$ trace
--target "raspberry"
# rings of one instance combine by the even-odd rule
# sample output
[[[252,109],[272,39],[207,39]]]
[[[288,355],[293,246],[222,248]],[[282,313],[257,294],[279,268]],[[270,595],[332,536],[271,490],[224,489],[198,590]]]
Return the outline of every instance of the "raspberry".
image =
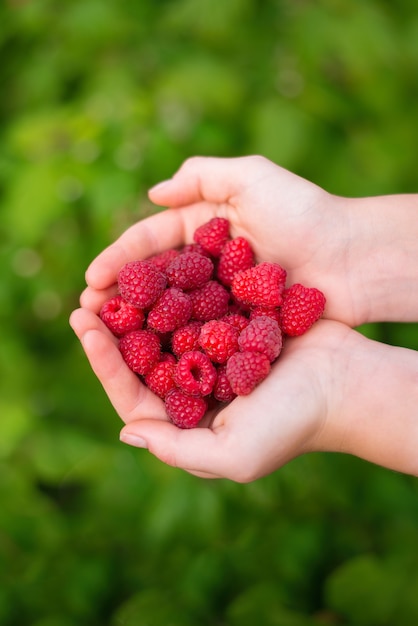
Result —
[[[169,285],[175,287],[186,290],[190,290],[202,287],[206,283],[211,279],[214,267],[210,258],[195,252],[189,252],[180,255],[174,259],[167,268],[166,273]]]
[[[199,422],[203,417],[207,408],[207,404],[204,398],[197,396],[191,396],[178,389],[172,389],[167,395],[165,399],[165,406],[168,417],[177,427],[187,429],[196,427]]]
[[[243,351],[245,352],[237,352],[231,356],[226,365],[226,373],[232,389],[235,394],[240,395],[249,395],[257,385],[269,374],[271,366],[267,356],[257,352]]]
[[[161,353],[161,349],[160,342],[157,336],[154,332],[147,330],[137,330],[123,336],[119,342],[119,349],[123,358],[130,369],[135,372],[142,375],[146,375],[159,360]]]
[[[285,334],[292,336],[299,336],[303,334],[320,318],[323,313],[326,301],[324,294],[319,289],[306,287],[297,283],[286,289],[283,295],[283,304],[280,310],[280,322],[282,330]]]
[[[286,272],[279,264],[273,263],[263,262],[251,268],[236,273],[233,279],[232,286],[232,291],[235,297],[239,300],[251,306],[260,306],[275,307],[281,305],[282,301],[282,294],[285,288]]]
[[[150,307],[154,303],[164,290],[166,285],[166,277],[155,264],[149,261],[140,260],[129,262],[122,267],[118,275],[118,283],[119,291],[123,298],[135,306],[142,308]]]
[[[195,230],[192,243],[156,254],[147,259],[126,263],[120,270],[117,278],[119,293],[105,302],[99,313],[100,318],[119,340],[119,350],[129,368],[141,376],[146,386],[164,401],[168,418],[180,428],[194,428],[207,411],[218,408],[219,403],[228,403],[238,395],[248,395],[269,374],[272,364],[281,353],[284,335],[301,335],[322,315],[326,299],[320,290],[296,284],[286,289],[286,270],[277,263],[263,262],[256,264],[251,244],[243,237],[231,238],[228,219],[214,218]]]
[[[235,353],[239,349],[238,342],[239,333],[238,329],[224,321],[212,320],[204,324],[200,332],[199,343],[213,363],[225,363],[231,355]]]
[[[177,363],[177,360],[174,355],[169,352],[164,352],[161,354],[160,361],[161,362],[169,362],[175,364]]]
[[[182,389],[185,393],[196,396],[205,396],[211,393],[216,380],[216,370],[214,366],[207,355],[200,351],[191,351],[183,354],[180,358],[177,363],[175,374],[175,381],[178,387]]]
[[[260,306],[253,308],[250,312],[250,320],[251,320],[257,317],[264,316],[269,317],[275,320],[279,323],[280,321],[280,315],[279,308],[275,307],[267,307]]]
[[[216,217],[197,228],[194,233],[194,241],[199,244],[208,252],[215,257],[219,256],[223,247],[229,238],[229,221],[224,218]]]
[[[249,323],[249,319],[245,316],[240,313],[236,312],[230,312],[221,318],[221,321],[224,321],[238,329],[240,333]]]
[[[214,280],[212,280],[199,289],[191,291],[189,294],[192,300],[192,319],[198,320],[204,322],[219,318],[226,314],[228,310],[229,292],[221,284]]]
[[[165,271],[169,265],[180,253],[177,249],[169,249],[155,255],[151,256],[148,260],[158,267],[161,271],[165,272]]]
[[[101,308],[99,315],[103,322],[116,337],[120,337],[134,330],[141,329],[144,321],[144,311],[132,305],[123,299],[121,295],[116,295],[105,302]]]
[[[231,285],[234,276],[236,272],[248,269],[254,265],[255,261],[253,251],[249,242],[244,237],[237,237],[226,242],[220,255],[217,271],[217,277],[220,282],[227,286]]]
[[[169,391],[174,388],[175,388],[174,375],[176,367],[176,362],[174,358],[172,359],[162,359],[151,369],[145,377],[145,382],[148,388],[155,394],[164,399]]]
[[[198,340],[203,322],[197,321],[191,321],[186,325],[174,331],[172,335],[171,345],[173,353],[178,357],[179,357],[185,352],[199,349],[199,345]]]
[[[273,362],[279,355],[281,351],[283,343],[282,336],[282,332],[277,321],[265,316],[261,316],[253,319],[241,333],[238,341],[241,351],[245,351],[258,352],[266,355],[270,362]]]
[[[172,331],[186,324],[190,318],[192,311],[192,303],[190,297],[181,290],[173,287],[165,290],[149,312],[147,320],[147,325],[152,329],[162,333],[166,333]]]
[[[210,253],[205,250],[200,244],[196,243],[185,244],[184,247],[180,250],[181,254],[182,254],[190,252],[194,252],[199,254],[203,256],[210,257]]]
[[[221,402],[227,403],[232,401],[236,396],[236,395],[233,391],[230,383],[226,373],[226,364],[219,366],[217,370],[217,379],[213,391],[213,395],[215,399]]]

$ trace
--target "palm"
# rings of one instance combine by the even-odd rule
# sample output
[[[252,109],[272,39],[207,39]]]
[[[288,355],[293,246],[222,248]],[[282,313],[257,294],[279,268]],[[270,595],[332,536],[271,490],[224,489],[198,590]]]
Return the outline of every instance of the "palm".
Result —
[[[329,398],[325,397],[321,390],[327,388],[336,375],[333,367],[336,351],[340,350],[347,333],[355,333],[339,323],[322,320],[304,336],[287,341],[284,349],[268,377],[249,396],[237,398],[223,409],[207,415],[201,428],[183,432],[170,424],[166,415],[163,402],[148,390],[123,362],[115,341],[96,315],[84,309],[73,312],[71,323],[82,343],[93,370],[102,384],[116,411],[129,428],[139,430],[149,441],[151,451],[166,463],[180,466],[194,474],[211,477],[224,476],[243,481],[250,480],[273,471],[292,458],[309,450],[316,433],[327,416]]]
[[[328,298],[325,316],[352,324],[354,317],[349,288],[344,277],[345,247],[339,242],[342,216],[327,209],[327,194],[314,185],[264,159],[251,157],[242,159],[203,159],[204,165],[216,170],[213,176],[199,176],[181,168],[168,187],[149,192],[151,199],[157,203],[176,208],[157,213],[129,228],[121,237],[94,260],[87,272],[88,286],[81,298],[81,305],[96,312],[114,289],[118,271],[123,264],[136,258],[145,258],[168,248],[176,247],[193,240],[194,229],[215,216],[224,216],[231,222],[231,236],[244,236],[252,245],[258,261],[278,262],[287,269],[289,283],[299,282],[320,288]],[[239,176],[241,182],[229,182]]]

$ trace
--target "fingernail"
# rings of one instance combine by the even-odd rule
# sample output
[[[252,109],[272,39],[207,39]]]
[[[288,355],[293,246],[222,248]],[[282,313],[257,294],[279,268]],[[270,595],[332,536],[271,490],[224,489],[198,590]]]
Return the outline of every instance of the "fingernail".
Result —
[[[120,435],[120,441],[129,445],[140,448],[146,448],[148,447],[147,443],[143,438],[133,434],[129,433],[122,432]]]
[[[170,183],[171,183],[172,179],[167,179],[157,184],[149,189],[149,192],[153,192],[162,190],[165,187]]]

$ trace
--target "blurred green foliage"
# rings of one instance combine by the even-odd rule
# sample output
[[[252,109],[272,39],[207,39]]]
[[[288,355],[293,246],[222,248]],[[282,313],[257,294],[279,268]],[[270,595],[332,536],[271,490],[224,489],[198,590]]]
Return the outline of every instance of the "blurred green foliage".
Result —
[[[329,626],[416,626],[418,619],[418,508],[417,481],[342,455],[314,455],[298,459],[275,474],[248,485],[203,481],[162,465],[146,452],[131,449],[117,442],[120,424],[68,327],[67,319],[83,287],[83,272],[92,258],[130,224],[153,210],[146,199],[146,188],[172,174],[186,157],[196,154],[232,156],[258,152],[336,193],[353,196],[417,191],[418,12],[408,0],[199,0],[6,0],[0,4],[0,211],[1,259],[0,308],[3,321],[0,327],[0,623],[9,626]],[[418,349],[417,325],[375,324],[360,329],[371,337]]]

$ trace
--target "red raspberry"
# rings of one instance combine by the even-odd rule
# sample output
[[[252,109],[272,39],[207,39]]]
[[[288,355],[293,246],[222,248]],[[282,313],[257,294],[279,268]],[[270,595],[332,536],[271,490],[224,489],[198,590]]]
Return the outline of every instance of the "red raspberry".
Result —
[[[259,306],[254,308],[250,312],[250,320],[251,320],[257,317],[263,316],[269,317],[275,320],[279,323],[280,321],[280,313],[278,307],[267,307]]]
[[[101,308],[99,315],[104,323],[116,337],[120,337],[134,330],[141,329],[144,321],[144,314],[143,310],[136,307],[125,301],[120,295],[116,295],[105,302]]]
[[[166,273],[169,285],[175,287],[186,290],[190,290],[202,287],[206,283],[211,279],[213,273],[214,267],[210,258],[199,254],[195,252],[188,252],[180,255],[172,261],[167,268]]]
[[[226,288],[216,281],[212,280],[199,289],[190,292],[190,296],[192,300],[192,319],[198,320],[204,322],[219,318],[226,314],[228,310],[228,304],[230,296]]]
[[[158,298],[166,287],[166,277],[155,264],[147,260],[143,261],[130,261],[122,267],[118,275],[118,283],[119,291],[123,298],[135,306],[142,308],[150,307]]]
[[[199,254],[203,256],[210,257],[210,253],[205,250],[200,244],[196,243],[185,244],[184,246],[181,250],[181,254],[192,252],[198,253]]]
[[[170,359],[162,359],[151,369],[145,377],[145,382],[148,388],[155,394],[164,399],[169,391],[174,388],[175,388],[174,375],[176,367],[176,362],[174,358]]]
[[[281,305],[282,301],[282,294],[285,288],[286,274],[286,270],[276,263],[263,262],[253,267],[235,274],[232,284],[232,291],[234,296],[246,304],[253,306],[260,306],[275,307]]]
[[[226,373],[226,364],[219,366],[217,370],[217,379],[213,391],[213,395],[215,399],[221,402],[227,403],[232,401],[236,396],[236,395],[233,391],[230,383]]]
[[[146,259],[156,265],[161,271],[165,272],[165,271],[169,265],[180,253],[177,249],[169,249],[157,254],[152,256]]]
[[[172,331],[186,324],[190,318],[192,311],[192,303],[190,297],[181,290],[173,287],[165,290],[149,312],[147,320],[147,325],[152,329],[162,333],[166,333]]]
[[[146,375],[159,360],[161,353],[161,349],[160,342],[157,336],[154,332],[147,330],[137,330],[125,335],[120,339],[119,348],[123,358],[131,370],[141,375]]]
[[[177,427],[187,429],[196,427],[205,414],[207,407],[207,403],[204,398],[197,396],[191,396],[178,389],[172,389],[167,395],[165,399],[165,406],[168,417]]]
[[[196,396],[205,396],[211,393],[216,380],[216,370],[214,366],[207,355],[200,351],[191,351],[183,354],[180,358],[177,363],[175,375],[175,381],[178,387],[182,389],[185,393]]]
[[[229,238],[229,221],[224,218],[216,217],[197,228],[194,234],[194,241],[199,244],[208,252],[215,257],[219,256],[223,247]]]
[[[221,321],[224,321],[238,329],[240,333],[249,323],[249,319],[241,313],[235,312],[230,312],[221,318]]]
[[[238,342],[239,333],[238,329],[224,321],[212,320],[204,324],[200,332],[199,343],[213,363],[225,363],[231,355],[235,353],[239,349]]]
[[[258,352],[266,355],[271,363],[279,356],[283,345],[282,332],[277,321],[265,316],[261,316],[253,319],[241,333],[238,341],[241,351],[245,351]]]
[[[217,277],[221,283],[227,286],[231,285],[234,276],[236,272],[248,269],[254,265],[255,261],[253,250],[249,242],[244,237],[237,237],[226,242],[222,250],[219,260],[217,271]]]
[[[161,362],[169,362],[175,364],[177,363],[177,359],[176,358],[172,353],[168,352],[164,352],[161,354],[160,361]]]
[[[256,352],[244,351],[246,352],[237,352],[231,356],[226,365],[226,373],[232,389],[237,395],[249,395],[259,383],[266,378],[270,371],[271,367],[269,359],[263,354]]]
[[[283,295],[283,304],[280,310],[280,324],[283,332],[288,335],[293,336],[299,336],[305,333],[322,315],[325,307],[326,300],[324,294],[319,290],[315,288],[309,288],[297,283],[286,289]]]
[[[197,321],[192,321],[186,325],[175,330],[172,335],[171,345],[173,353],[178,357],[187,351],[198,350],[200,346],[198,342],[200,332],[203,322]]]

